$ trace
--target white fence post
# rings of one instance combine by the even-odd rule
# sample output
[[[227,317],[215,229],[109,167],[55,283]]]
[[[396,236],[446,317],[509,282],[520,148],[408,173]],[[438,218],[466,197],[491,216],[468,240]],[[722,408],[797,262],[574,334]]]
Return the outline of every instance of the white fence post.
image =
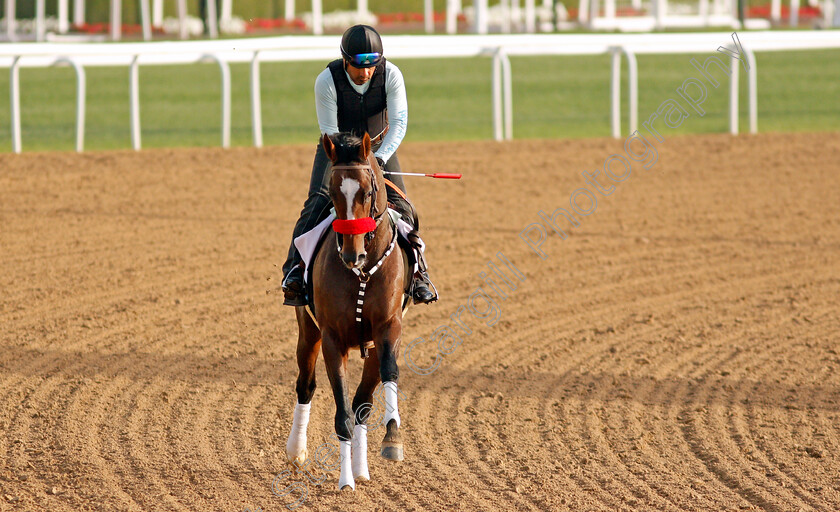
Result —
[[[664,20],[667,10],[667,0],[651,0],[651,6],[654,11],[655,22],[655,26],[657,30],[662,30],[665,24]]]
[[[295,17],[295,0],[285,0],[284,17],[285,21],[292,21]]]
[[[605,0],[604,5],[604,17],[611,22],[613,22],[616,16],[616,0]]]
[[[129,69],[130,93],[130,115],[132,148],[138,152],[141,148],[141,134],[140,113],[139,90],[139,64],[138,62],[139,56],[134,56]]]
[[[58,32],[61,34],[66,34],[69,30],[69,5],[68,0],[58,0],[58,10],[57,14],[58,20]]]
[[[45,41],[46,37],[45,10],[45,0],[36,0],[36,16],[35,20],[36,34],[36,41],[40,42]]]
[[[225,25],[223,26],[228,27],[232,19],[233,12],[232,11],[232,0],[221,0],[221,11],[219,19],[220,19],[220,25]]]
[[[21,123],[20,100],[19,67],[20,56],[14,58],[10,68],[10,96],[12,149],[14,153],[21,153]]]
[[[80,25],[85,24],[85,0],[74,0],[74,14],[73,19],[75,24]]]
[[[504,121],[504,134],[506,140],[513,140],[513,130],[512,117],[513,113],[512,104],[512,76],[510,59],[503,49],[501,51],[501,57],[503,80]]]
[[[177,7],[179,22],[179,36],[181,40],[186,40],[189,36],[188,32],[187,21],[187,7],[186,0],[177,0]]]
[[[157,28],[162,27],[163,21],[163,0],[153,0],[152,9],[152,26]]]
[[[535,0],[525,0],[525,31],[529,33],[534,33],[536,30],[536,17]]]
[[[434,21],[433,0],[424,0],[424,12],[425,32],[429,34],[434,33]]]
[[[520,6],[520,0],[511,0],[511,9],[510,13],[511,19],[511,23],[514,31],[521,32],[523,27],[522,20],[522,10]]]
[[[111,7],[110,18],[111,24],[110,31],[112,41],[119,41],[121,38],[121,21],[122,17],[121,12],[121,0],[111,0]]]
[[[263,147],[262,117],[261,119],[261,87],[260,70],[259,51],[255,51],[251,63],[251,97],[252,119],[253,142],[255,147],[259,148]]]
[[[323,35],[323,19],[322,4],[322,0],[312,0],[312,20],[313,27],[312,27],[314,35]]]
[[[456,0],[446,0],[446,30],[447,34],[455,34],[457,31],[457,20],[458,10],[456,6]]]
[[[71,64],[75,68],[77,75],[77,128],[76,151],[81,153],[84,149],[85,129],[86,101],[86,75],[83,67],[75,62],[71,60]]]
[[[835,6],[833,0],[823,0],[823,4],[821,7],[823,15],[824,28],[830,28],[835,25],[834,20],[834,14]],[[840,0],[837,0],[839,4]]]
[[[730,132],[733,136],[739,134],[739,72],[740,62],[736,56],[731,57],[731,61],[730,90],[730,118],[729,122]]]
[[[213,39],[217,39],[219,35],[218,28],[218,18],[215,0],[206,0],[206,26],[209,37]]]
[[[474,32],[480,34],[488,34],[488,0],[474,0],[475,18]]]
[[[781,19],[781,0],[771,0],[770,18],[773,24],[779,24]]]
[[[222,148],[230,148],[231,118],[231,101],[230,78],[230,72],[228,63],[223,60],[215,54],[207,54],[202,58],[213,60],[218,64],[221,74],[221,125],[222,123],[221,132]]]
[[[63,57],[58,59],[55,63],[66,63],[73,67],[76,74],[77,82],[77,100],[76,133],[76,151],[82,153],[84,148],[86,101],[85,103],[86,93],[86,75],[83,67],[70,58]]]
[[[141,14],[141,22],[143,37],[145,41],[149,41],[152,39],[151,22],[150,17],[149,0],[139,0],[140,4]]]
[[[621,57],[620,49],[615,47],[610,49],[611,59],[611,83],[610,88],[611,96],[611,134],[613,138],[620,139],[621,128],[620,105],[621,90],[620,89]]]
[[[628,67],[629,93],[629,135],[638,130],[638,70],[636,56],[632,51],[622,48],[622,50],[627,59]]]
[[[587,25],[589,21],[589,13],[590,7],[589,0],[579,0],[578,5],[578,20],[579,24],[583,25]]]
[[[799,16],[800,0],[791,0],[790,4],[790,26],[794,28],[798,27],[799,23]]]
[[[509,140],[513,139],[512,122],[512,85],[510,61],[503,48],[499,47],[493,54],[492,61],[492,82],[493,126],[494,137],[495,141]]]
[[[122,0],[111,0],[111,41],[119,41],[122,36]]]
[[[6,25],[6,29],[7,35],[9,41],[16,41],[16,0],[5,0]]]
[[[493,116],[493,128],[494,138],[497,142],[503,140],[502,97],[501,57],[498,50],[492,57],[492,94]]]
[[[757,70],[754,52],[750,49],[745,49],[748,66],[749,66],[748,77],[749,109],[750,127],[750,133],[754,134],[758,132],[757,121]]]
[[[703,26],[709,26],[709,0],[700,0],[699,9],[698,13],[702,20]]]

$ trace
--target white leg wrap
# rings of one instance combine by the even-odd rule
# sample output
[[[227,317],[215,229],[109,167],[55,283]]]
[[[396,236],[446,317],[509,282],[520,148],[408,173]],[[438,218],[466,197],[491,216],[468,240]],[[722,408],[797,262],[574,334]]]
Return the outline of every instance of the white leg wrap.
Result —
[[[367,425],[355,425],[352,441],[352,471],[355,479],[369,481],[370,477],[368,468],[367,455]]]
[[[398,410],[398,396],[397,383],[393,381],[383,383],[386,407],[383,422],[386,427],[391,419],[395,419],[398,429],[400,425],[400,418]]]
[[[340,473],[338,485],[338,489],[340,490],[346,486],[350,486],[355,491],[355,482],[353,476],[351,465],[351,441],[339,441],[340,455]]]
[[[300,465],[307,459],[307,437],[306,433],[309,420],[311,404],[298,404],[295,406],[293,420],[286,448],[287,457],[290,462],[297,461]]]

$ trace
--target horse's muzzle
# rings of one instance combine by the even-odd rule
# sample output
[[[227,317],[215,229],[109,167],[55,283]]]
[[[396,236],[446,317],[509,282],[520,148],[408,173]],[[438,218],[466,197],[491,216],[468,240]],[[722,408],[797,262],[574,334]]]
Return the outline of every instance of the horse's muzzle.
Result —
[[[351,269],[356,268],[361,268],[364,264],[366,260],[366,252],[355,253],[347,252],[342,252],[341,254],[342,260],[347,267]]]

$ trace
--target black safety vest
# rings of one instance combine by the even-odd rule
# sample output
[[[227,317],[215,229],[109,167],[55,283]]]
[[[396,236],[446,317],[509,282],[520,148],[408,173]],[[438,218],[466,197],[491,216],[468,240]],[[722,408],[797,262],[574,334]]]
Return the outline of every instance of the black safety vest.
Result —
[[[388,125],[387,121],[385,77],[386,59],[383,57],[381,62],[377,65],[371,78],[369,87],[365,94],[360,94],[354,89],[345,72],[343,59],[338,59],[332,62],[327,66],[332,75],[337,94],[338,126],[340,132],[351,132],[360,136],[367,132],[372,139],[383,132]]]

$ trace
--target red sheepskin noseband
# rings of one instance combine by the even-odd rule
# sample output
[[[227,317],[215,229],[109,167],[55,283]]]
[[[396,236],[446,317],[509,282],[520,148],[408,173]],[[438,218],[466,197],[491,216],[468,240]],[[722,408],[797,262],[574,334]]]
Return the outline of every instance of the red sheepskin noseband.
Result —
[[[365,218],[345,220],[339,219],[334,220],[332,224],[333,230],[338,233],[348,235],[355,235],[370,232],[376,230],[376,223],[374,219],[370,217],[365,217]]]

